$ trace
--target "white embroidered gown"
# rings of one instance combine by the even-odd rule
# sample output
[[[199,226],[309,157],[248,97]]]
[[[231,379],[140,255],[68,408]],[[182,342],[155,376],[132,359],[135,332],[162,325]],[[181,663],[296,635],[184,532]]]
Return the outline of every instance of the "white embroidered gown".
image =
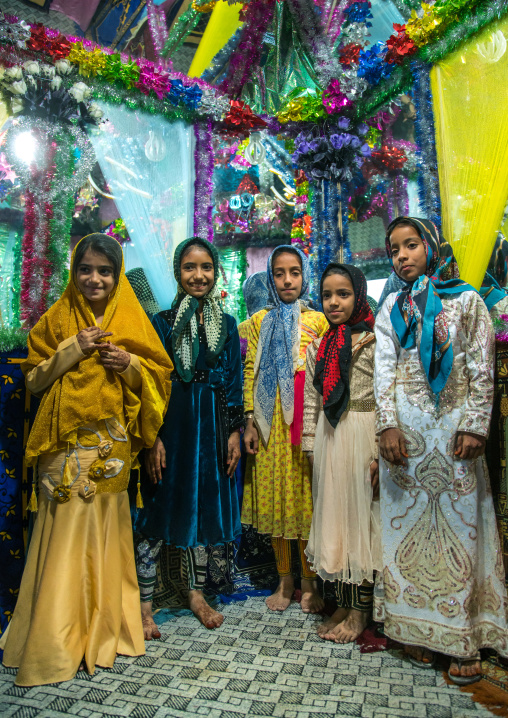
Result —
[[[402,350],[389,318],[397,294],[387,297],[376,319],[375,393],[376,397],[376,428],[378,435],[386,428],[399,427],[405,435],[409,457],[406,467],[396,467],[380,460],[381,524],[383,551],[383,573],[378,575],[375,596],[375,618],[384,621],[386,634],[401,643],[421,646],[461,658],[474,656],[481,647],[489,647],[508,657],[506,618],[507,603],[503,566],[485,457],[475,460],[456,460],[454,456],[456,431],[467,431],[483,436],[488,436],[493,394],[494,335],[488,311],[479,295],[469,291],[442,300],[452,341],[454,358],[452,371],[437,406],[421,364],[417,348]]]

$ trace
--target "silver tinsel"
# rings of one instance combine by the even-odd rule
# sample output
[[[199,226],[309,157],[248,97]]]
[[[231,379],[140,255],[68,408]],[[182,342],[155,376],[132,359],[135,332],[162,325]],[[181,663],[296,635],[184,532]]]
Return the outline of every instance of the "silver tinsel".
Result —
[[[0,44],[8,44],[17,46],[24,49],[26,45],[26,41],[30,38],[31,34],[29,25],[24,21],[20,21],[17,23],[9,23],[5,18],[4,12],[0,11]]]
[[[65,183],[53,182],[51,187],[45,192],[44,201],[51,202],[61,193],[71,193],[78,190],[85,182],[95,163],[95,152],[86,134],[79,128],[72,125],[62,124],[58,126],[40,119],[31,117],[21,117],[17,123],[9,129],[5,148],[7,160],[13,166],[23,185],[30,186],[34,164],[37,171],[45,170],[44,159],[46,157],[48,144],[54,140],[55,135],[65,133],[69,135],[70,145],[76,147],[79,152],[79,157],[76,161],[74,174],[70,179],[66,178]],[[31,133],[36,129],[38,134],[44,137],[45,143],[35,147],[35,156],[30,164],[23,162],[17,155],[15,144],[20,134],[27,132]]]

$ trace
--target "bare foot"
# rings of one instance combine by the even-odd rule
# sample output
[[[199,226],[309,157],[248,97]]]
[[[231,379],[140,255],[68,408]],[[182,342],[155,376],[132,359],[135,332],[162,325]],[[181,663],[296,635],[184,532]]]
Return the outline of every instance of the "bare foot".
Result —
[[[404,653],[407,655],[424,664],[431,664],[435,657],[433,652],[425,648],[417,646],[405,645],[404,648]]]
[[[343,644],[352,642],[356,640],[366,627],[370,616],[370,612],[364,611],[359,611],[355,609],[349,609],[347,616],[338,626],[323,637],[327,640],[331,640]]]
[[[341,622],[342,622],[347,615],[347,609],[339,606],[330,618],[319,625],[317,629],[317,632],[320,637],[324,639],[326,634],[333,630]]]
[[[221,626],[224,620],[224,616],[213,609],[206,601],[202,591],[200,590],[189,590],[188,597],[189,603],[189,607],[194,614],[205,627],[209,629],[217,628]]]
[[[320,613],[324,608],[324,602],[317,590],[317,584],[315,580],[301,579],[301,586],[302,593],[301,602],[301,608],[304,613],[309,613],[313,614]]]
[[[284,576],[279,578],[279,584],[275,592],[265,600],[266,604],[270,610],[282,612],[288,608],[291,602],[291,599],[294,592],[294,580],[292,576]]]
[[[479,660],[473,659],[462,660],[461,662],[460,669],[456,658],[452,658],[449,670],[450,676],[457,676],[468,678],[481,675],[481,665]]]
[[[141,613],[144,637],[145,640],[159,639],[161,638],[161,634],[153,619],[152,608],[152,601],[148,602],[141,602]]]

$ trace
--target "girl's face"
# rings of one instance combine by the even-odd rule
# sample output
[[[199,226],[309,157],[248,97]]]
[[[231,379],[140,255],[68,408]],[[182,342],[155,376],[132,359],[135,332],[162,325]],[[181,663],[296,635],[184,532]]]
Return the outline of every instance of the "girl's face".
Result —
[[[390,242],[392,261],[395,272],[402,279],[410,283],[415,281],[420,276],[424,274],[427,268],[427,259],[425,246],[417,231],[413,227],[406,225],[399,225],[393,231],[390,236]]]
[[[297,300],[301,293],[303,280],[301,262],[299,257],[294,252],[285,252],[276,256],[272,266],[274,281],[277,293],[282,302],[287,303],[292,303]]]
[[[76,284],[82,293],[92,306],[107,300],[115,286],[114,271],[114,267],[111,261],[102,253],[96,253],[89,249],[84,254],[82,259],[76,268]]]
[[[213,287],[214,283],[214,267],[212,257],[205,249],[198,246],[191,246],[188,252],[185,253],[181,260],[181,277],[180,282],[185,292],[194,297],[201,299],[208,294]]]
[[[349,320],[353,313],[355,305],[355,296],[353,286],[349,277],[339,274],[329,274],[324,280],[323,284],[322,299],[323,311],[329,322],[335,325],[340,325],[345,323]]]

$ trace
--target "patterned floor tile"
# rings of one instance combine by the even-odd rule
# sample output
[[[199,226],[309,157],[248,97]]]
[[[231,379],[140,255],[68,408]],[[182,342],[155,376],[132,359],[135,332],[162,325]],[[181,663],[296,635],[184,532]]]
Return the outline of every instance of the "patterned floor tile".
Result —
[[[82,673],[65,684],[28,688],[14,687],[15,671],[0,667],[0,718],[59,718],[66,715],[82,718],[184,718],[192,716],[207,718],[243,718],[247,716],[274,718],[486,718],[492,715],[455,686],[448,686],[438,672],[419,669],[404,661],[397,652],[389,653],[361,654],[356,646],[335,646],[316,639],[315,629],[319,619],[312,616],[303,617],[296,603],[282,615],[270,614],[262,598],[253,598],[248,601],[224,606],[225,622],[220,630],[211,632],[199,626],[193,616],[182,616],[161,625],[163,640],[146,643],[147,655],[136,658],[119,657],[112,670],[98,670],[92,677]]]

